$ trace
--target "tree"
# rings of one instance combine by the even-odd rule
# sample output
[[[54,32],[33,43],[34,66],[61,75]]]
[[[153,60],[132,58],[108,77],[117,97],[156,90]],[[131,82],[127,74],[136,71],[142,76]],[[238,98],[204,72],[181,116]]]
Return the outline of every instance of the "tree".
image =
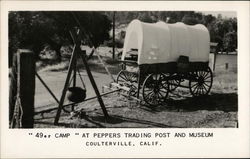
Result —
[[[210,14],[208,15],[203,15],[202,22],[205,26],[207,26],[212,23],[216,20],[216,18]]]
[[[230,51],[235,51],[235,50],[237,47],[237,33],[235,32],[228,32],[224,37],[223,42],[223,46],[227,53]]]
[[[214,20],[210,23],[207,25],[208,29],[210,32],[211,41],[219,43],[218,44],[218,49],[221,51],[225,51],[223,50],[230,51],[234,51],[237,47],[237,19],[235,18],[224,19],[220,16],[217,16],[220,18]]]
[[[149,12],[140,12],[139,15],[138,19],[144,22],[150,23],[154,22],[153,21],[152,17],[151,17]]]
[[[80,22],[89,38],[91,42],[88,41],[87,44],[94,47],[98,47],[105,40],[109,39],[109,31],[111,28],[111,21],[101,12],[74,12],[75,18],[72,14],[72,12],[48,11],[20,11],[16,12],[10,12],[9,15],[9,59],[12,59],[12,54],[16,52],[16,49],[21,48],[27,48],[32,50],[36,53],[37,57],[45,44],[51,45],[49,46],[56,51],[58,57],[61,57],[60,49],[63,44],[71,42],[71,38],[69,32],[71,30],[78,25],[76,19]]]
[[[189,25],[194,25],[199,23],[199,22],[196,18],[186,15],[182,18],[182,22]]]

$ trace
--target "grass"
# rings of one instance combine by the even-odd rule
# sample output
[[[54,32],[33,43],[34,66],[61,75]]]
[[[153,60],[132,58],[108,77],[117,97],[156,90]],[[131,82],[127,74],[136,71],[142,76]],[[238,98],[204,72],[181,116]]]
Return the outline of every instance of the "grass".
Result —
[[[43,72],[47,72],[51,71],[56,72],[68,70],[70,58],[63,58],[61,63],[55,63],[47,61],[38,61],[36,64],[37,70]],[[114,74],[118,74],[119,70],[120,72],[121,67],[119,67],[120,63],[117,59],[114,59],[114,60],[110,57],[101,57],[103,61],[108,68],[111,73]],[[98,57],[94,55],[89,61],[88,59],[88,65],[92,71],[98,72],[101,73],[106,73],[106,71],[102,64],[98,58]],[[84,65],[81,59],[78,59],[77,63],[77,67],[81,70],[82,69],[84,69]]]
[[[237,76],[237,71],[235,70],[228,70],[220,69],[222,70],[217,70],[214,74],[214,79],[212,88],[211,92],[214,93],[237,93],[238,88],[237,83],[238,83]]]

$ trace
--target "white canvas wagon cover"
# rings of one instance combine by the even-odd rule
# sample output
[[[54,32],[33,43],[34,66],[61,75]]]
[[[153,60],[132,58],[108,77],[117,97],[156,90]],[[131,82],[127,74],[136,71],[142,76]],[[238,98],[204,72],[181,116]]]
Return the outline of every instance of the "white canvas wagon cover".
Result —
[[[126,33],[124,46],[122,56],[122,60],[124,60],[127,53],[133,49],[138,49],[138,64],[145,64],[164,63],[176,61],[180,55],[188,56],[190,62],[209,62],[210,41],[210,37],[207,28],[203,25],[199,24],[191,26],[192,25],[186,25],[183,23],[168,24],[163,22],[151,23],[145,23],[138,20],[133,20],[127,28]]]

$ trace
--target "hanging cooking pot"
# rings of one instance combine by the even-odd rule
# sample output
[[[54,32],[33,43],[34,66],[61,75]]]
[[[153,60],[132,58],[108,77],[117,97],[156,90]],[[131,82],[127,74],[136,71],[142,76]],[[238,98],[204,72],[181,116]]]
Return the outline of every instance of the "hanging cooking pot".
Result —
[[[82,89],[81,87],[69,87],[68,90],[67,97],[69,101],[77,103],[82,102],[85,100],[86,96],[86,89]]]

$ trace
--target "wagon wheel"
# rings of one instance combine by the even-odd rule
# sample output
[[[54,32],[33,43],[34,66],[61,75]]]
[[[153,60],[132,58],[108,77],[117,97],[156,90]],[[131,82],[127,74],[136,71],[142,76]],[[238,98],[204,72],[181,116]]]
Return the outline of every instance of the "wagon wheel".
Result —
[[[168,81],[169,86],[169,90],[170,92],[175,90],[180,84],[181,83],[181,79],[171,79],[171,77],[176,76],[178,75],[176,74],[172,74],[171,76],[170,74],[170,79]]]
[[[211,70],[208,66],[206,70],[199,70],[192,72],[191,77],[191,79],[189,81],[189,87],[190,91],[193,96],[198,96],[207,95],[209,93],[212,86],[213,80],[213,75]]]
[[[117,83],[128,87],[130,88],[129,95],[135,96],[137,92],[137,88],[136,85],[137,81],[137,77],[135,73],[128,72],[128,71],[121,70],[118,74],[117,79]]]
[[[162,74],[151,74],[147,76],[143,84],[143,91],[142,89],[143,97],[144,101],[151,106],[156,106],[161,104],[164,102],[168,95],[168,83],[166,79],[166,75]]]

